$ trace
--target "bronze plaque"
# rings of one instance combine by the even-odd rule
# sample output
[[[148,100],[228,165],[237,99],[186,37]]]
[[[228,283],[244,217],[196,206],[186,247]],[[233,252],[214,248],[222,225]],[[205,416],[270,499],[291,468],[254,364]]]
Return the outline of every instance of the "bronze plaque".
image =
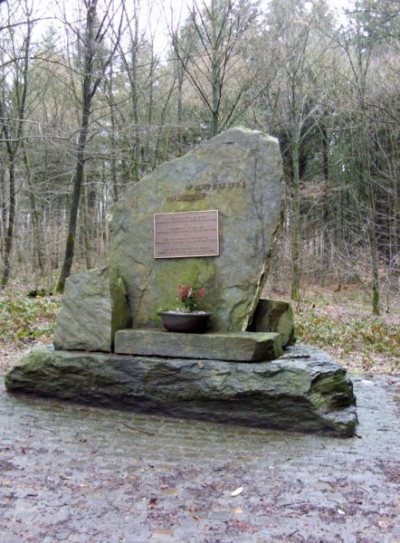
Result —
[[[218,210],[208,210],[204,211],[166,213],[154,214],[154,258],[158,259],[163,258],[173,258],[196,257],[219,256]]]

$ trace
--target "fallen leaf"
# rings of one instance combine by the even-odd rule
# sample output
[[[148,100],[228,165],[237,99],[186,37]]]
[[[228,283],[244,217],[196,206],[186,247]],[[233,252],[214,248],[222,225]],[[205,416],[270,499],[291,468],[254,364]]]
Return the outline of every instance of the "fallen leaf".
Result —
[[[254,526],[244,521],[240,520],[232,520],[234,521],[229,521],[229,526],[233,527],[243,532],[250,533],[254,533],[258,530]]]
[[[239,495],[243,492],[244,488],[242,487],[238,487],[238,488],[234,490],[231,494],[232,497],[235,497]]]
[[[153,497],[149,499],[149,506],[152,510],[157,504],[157,498]]]
[[[164,528],[160,527],[161,528],[156,528],[153,530],[153,534],[164,536],[173,536],[173,532],[172,530],[168,528]]]
[[[178,493],[176,488],[172,487],[168,487],[167,485],[163,485],[161,488],[161,495],[164,496],[176,496]],[[162,487],[165,486],[165,488]]]

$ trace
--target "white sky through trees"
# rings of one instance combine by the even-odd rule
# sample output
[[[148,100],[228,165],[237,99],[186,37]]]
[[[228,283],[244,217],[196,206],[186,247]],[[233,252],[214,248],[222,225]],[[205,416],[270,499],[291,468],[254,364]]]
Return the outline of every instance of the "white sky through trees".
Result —
[[[168,31],[171,26],[176,27],[182,24],[187,14],[188,8],[194,3],[190,0],[137,0],[139,15],[139,21],[143,35],[148,37],[153,36],[156,53],[162,57],[166,56],[169,46],[169,36]],[[35,32],[37,39],[44,35],[52,27],[61,31],[65,20],[75,26],[81,18],[85,16],[83,0],[31,0],[27,3],[33,7],[32,14],[33,18],[43,20],[35,25]],[[344,10],[351,8],[355,0],[327,0],[339,20],[344,19]],[[116,10],[121,0],[98,0],[98,12],[102,13],[105,6],[110,6],[110,11]],[[0,21],[5,22],[7,7],[6,3],[0,3]],[[268,0],[260,0],[261,8],[268,6]],[[130,1],[126,2],[127,6],[135,4]],[[7,9],[11,9],[10,2]]]

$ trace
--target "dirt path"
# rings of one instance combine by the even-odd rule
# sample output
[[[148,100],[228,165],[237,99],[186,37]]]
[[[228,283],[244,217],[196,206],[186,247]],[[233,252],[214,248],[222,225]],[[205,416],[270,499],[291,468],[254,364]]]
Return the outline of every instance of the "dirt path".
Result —
[[[172,543],[262,543],[293,542],[398,543],[400,539],[400,456],[399,411],[400,379],[385,377],[355,380],[360,423],[357,437],[349,440],[267,431],[201,422],[176,420],[72,405],[7,394],[0,375],[0,543],[53,543],[61,540],[70,543]]]

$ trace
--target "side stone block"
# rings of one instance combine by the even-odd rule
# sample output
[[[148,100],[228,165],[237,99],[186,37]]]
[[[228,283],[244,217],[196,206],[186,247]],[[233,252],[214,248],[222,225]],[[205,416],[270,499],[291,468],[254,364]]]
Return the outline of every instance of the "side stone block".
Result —
[[[255,332],[275,332],[279,333],[284,347],[295,342],[295,329],[293,311],[291,306],[289,303],[281,301],[266,299],[260,299],[253,317],[252,323],[248,330]]]
[[[167,332],[152,330],[131,330],[119,330],[115,337],[115,353],[151,356],[161,356],[185,358],[208,359],[231,361],[255,362],[277,359],[282,353],[282,347],[280,335],[276,333],[254,333],[250,332],[198,334],[187,334]]]
[[[57,317],[54,341],[55,349],[98,351],[111,352],[113,348],[113,340],[116,330],[128,327],[130,324],[127,300],[124,285],[122,279],[114,281],[111,293],[107,267],[73,274],[67,280],[61,309]]]
[[[285,355],[277,360],[255,364],[200,360],[176,359],[98,353],[55,351],[38,346],[25,354],[20,363],[6,375],[5,383],[9,391],[35,394],[106,406],[129,408],[141,411],[187,417],[240,423],[253,426],[278,428],[304,432],[323,432],[338,436],[348,437],[353,435],[357,421],[352,383],[346,376],[346,371],[323,352],[307,346],[289,347]]]

